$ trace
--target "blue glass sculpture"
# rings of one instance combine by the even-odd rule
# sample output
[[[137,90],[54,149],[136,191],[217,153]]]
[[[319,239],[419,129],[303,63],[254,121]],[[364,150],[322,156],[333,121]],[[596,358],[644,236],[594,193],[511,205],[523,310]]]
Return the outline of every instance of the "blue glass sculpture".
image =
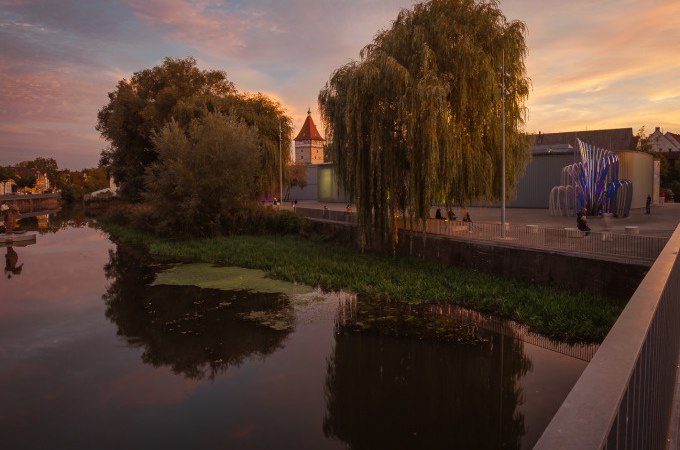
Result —
[[[577,139],[580,161],[562,168],[561,185],[553,188],[550,193],[549,206],[552,215],[573,215],[585,206],[589,215],[599,215],[605,213],[611,213],[619,217],[626,217],[629,213],[632,200],[633,188],[631,180],[619,180],[618,176],[619,168],[619,160],[616,153],[593,146]]]

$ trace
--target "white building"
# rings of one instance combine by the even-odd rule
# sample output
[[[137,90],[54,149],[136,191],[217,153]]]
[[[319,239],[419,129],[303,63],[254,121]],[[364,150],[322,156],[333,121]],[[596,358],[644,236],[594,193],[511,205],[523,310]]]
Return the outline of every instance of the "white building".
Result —
[[[663,133],[659,127],[656,127],[654,132],[649,137],[648,141],[651,147],[650,150],[655,152],[666,153],[680,152],[680,135],[669,132]]]
[[[15,183],[14,180],[7,180],[5,181],[0,181],[0,195],[7,195],[12,194],[12,186],[16,184]]]

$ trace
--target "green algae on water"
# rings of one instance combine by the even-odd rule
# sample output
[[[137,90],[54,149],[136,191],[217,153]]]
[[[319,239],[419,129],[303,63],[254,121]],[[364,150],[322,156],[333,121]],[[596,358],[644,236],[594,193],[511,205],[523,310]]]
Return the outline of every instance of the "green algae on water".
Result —
[[[208,289],[231,290],[243,290],[267,293],[281,293],[291,296],[312,292],[314,288],[304,285],[266,278],[264,271],[234,267],[221,267],[206,263],[193,263],[176,265],[159,273],[152,285],[169,285],[182,286],[191,285]]]

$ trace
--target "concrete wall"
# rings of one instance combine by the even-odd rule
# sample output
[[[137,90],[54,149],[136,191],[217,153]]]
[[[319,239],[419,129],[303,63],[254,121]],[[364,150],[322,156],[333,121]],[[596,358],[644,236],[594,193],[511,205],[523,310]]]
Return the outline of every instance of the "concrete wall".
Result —
[[[317,166],[318,168],[318,201],[323,202],[332,202],[345,203],[349,201],[347,196],[344,191],[339,188],[339,182],[333,163],[326,163]]]
[[[318,192],[318,165],[308,165],[306,166],[307,180],[307,185],[302,189],[298,187],[293,187],[289,195],[288,201],[299,200],[317,200]]]
[[[654,195],[654,163],[653,156],[645,152],[631,151],[625,151],[621,152],[617,152],[619,159],[619,179],[628,179],[632,181],[633,185],[633,196],[631,206],[633,208],[641,208],[645,207],[647,195]]]
[[[516,190],[516,197],[507,203],[509,207],[526,208],[543,208],[547,209],[549,206],[549,194],[553,187],[560,185],[560,181],[562,168],[568,165],[573,164],[574,158],[573,154],[545,154],[541,155],[533,155],[527,166],[524,174],[518,182]]]
[[[553,285],[572,290],[586,291],[616,299],[629,299],[650,267],[620,261],[590,258],[575,254],[566,254],[545,250],[518,248],[488,243],[465,241],[458,241],[444,237],[429,235],[424,243],[420,233],[412,233],[400,231],[397,253],[404,256],[409,255],[440,263],[486,272],[541,285]],[[356,226],[351,226],[336,222],[314,222],[318,232],[332,236],[337,240],[356,241]]]

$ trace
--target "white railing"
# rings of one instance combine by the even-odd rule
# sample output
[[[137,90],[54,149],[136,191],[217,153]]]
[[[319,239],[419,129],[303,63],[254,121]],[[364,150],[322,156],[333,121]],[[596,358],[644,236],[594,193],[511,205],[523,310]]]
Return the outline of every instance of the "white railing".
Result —
[[[664,449],[669,428],[679,425],[670,421],[680,346],[680,266],[677,259],[680,248],[680,225],[645,277],[580,378],[533,449],[540,450],[577,449],[581,450],[618,449]]]
[[[481,223],[428,219],[424,230],[421,222],[417,221],[411,226],[408,220],[404,223],[403,218],[399,218],[399,228],[436,235],[441,235],[460,240],[491,241],[507,245],[527,248],[548,249],[557,251],[616,257],[645,262],[650,265],[657,257],[668,241],[668,238],[625,234],[610,232],[592,232],[587,235],[575,228],[542,228],[535,225],[518,226],[506,224],[504,237],[501,237],[501,223]],[[351,212],[305,208],[296,208],[296,213],[312,219],[357,224],[356,214]]]

